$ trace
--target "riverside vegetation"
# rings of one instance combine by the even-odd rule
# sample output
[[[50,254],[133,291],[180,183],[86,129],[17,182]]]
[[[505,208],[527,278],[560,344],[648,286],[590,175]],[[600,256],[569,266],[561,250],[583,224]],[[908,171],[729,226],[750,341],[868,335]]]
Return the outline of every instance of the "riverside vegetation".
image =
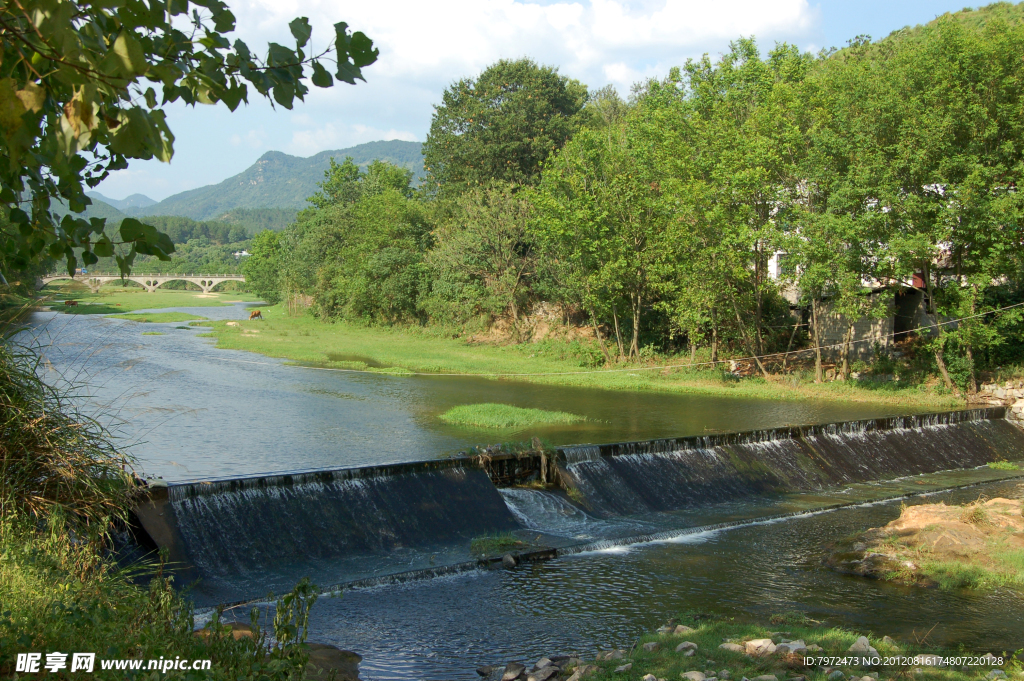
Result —
[[[479,668],[478,673],[484,678],[507,681],[605,680],[686,681],[887,681],[909,677],[923,681],[952,681],[1022,679],[1021,661],[1011,651],[979,652],[945,650],[926,644],[927,635],[917,642],[895,640],[888,636],[869,638],[849,630],[827,626],[796,613],[772,616],[768,625],[711,617],[704,614],[682,616],[653,632],[640,637],[630,650],[613,650],[600,653],[593,662],[566,655],[546,657],[529,666],[518,662]],[[805,657],[888,657],[903,658],[897,664],[880,666],[805,664]],[[986,658],[975,666],[937,664],[936,657],[963,656]]]
[[[1022,308],[1001,309],[1024,302],[1021,202],[1016,179],[1024,165],[1019,82],[1024,66],[1013,56],[1024,50],[1024,6],[1003,3],[944,16],[874,42],[860,37],[844,48],[811,55],[783,43],[764,54],[753,40],[737,40],[717,62],[706,56],[635,87],[627,101],[610,88],[595,90],[527,59],[501,61],[448,87],[438,105],[424,147],[426,179],[415,189],[408,170],[379,161],[361,169],[350,161],[334,162],[294,226],[255,235],[244,269],[250,288],[266,300],[351,330],[321,332],[324,338],[361,335],[356,326],[430,330],[439,336],[519,344],[551,336],[552,326],[581,351],[573,358],[588,368],[639,365],[651,360],[752,358],[731,371],[765,381],[810,371],[814,382],[865,377],[962,396],[976,391],[980,375],[1019,367],[1024,349]],[[960,323],[903,336],[897,351],[854,342],[857,321],[886,319],[908,288],[925,299],[913,326],[956,317]],[[225,346],[241,346],[239,339],[218,333]],[[297,321],[295,333],[320,333]]]

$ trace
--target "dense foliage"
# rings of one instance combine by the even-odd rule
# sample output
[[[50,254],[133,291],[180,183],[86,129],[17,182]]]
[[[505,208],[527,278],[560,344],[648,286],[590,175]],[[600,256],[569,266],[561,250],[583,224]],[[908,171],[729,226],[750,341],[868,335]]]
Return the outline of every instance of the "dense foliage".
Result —
[[[429,183],[416,197],[397,185],[391,193],[365,190],[388,172],[383,164],[365,174],[353,165],[333,165],[297,226],[282,233],[276,262],[261,261],[267,272],[278,272],[281,296],[311,300],[319,317],[385,324],[417,322],[470,331],[497,325],[518,340],[529,336],[536,310],[558,308],[566,322],[591,328],[593,340],[608,362],[642,359],[655,353],[708,348],[713,361],[723,352],[750,357],[763,376],[786,369],[789,350],[809,348],[819,382],[829,361],[847,379],[885,335],[855,337],[869,325],[887,328],[902,314],[901,352],[915,371],[935,373],[950,391],[974,390],[978,371],[1020,359],[1022,308],[994,311],[1023,301],[1024,234],[1018,180],[1024,170],[1024,120],[1020,83],[1024,81],[1022,7],[1001,4],[975,11],[967,10],[876,42],[859,38],[842,50],[810,55],[783,43],[764,55],[753,40],[739,40],[717,61],[706,56],[635,87],[628,103],[608,87],[588,94],[584,87],[528,60],[502,61],[449,87],[436,111],[425,151]],[[889,349],[874,349],[875,371],[893,373]]]
[[[166,258],[174,247],[168,238],[152,227],[129,217],[121,222],[116,240],[105,232],[104,220],[54,214],[52,205],[64,205],[78,215],[91,203],[84,188],[97,186],[111,171],[126,168],[128,159],[171,159],[174,138],[165,121],[164,106],[174,102],[215,104],[221,101],[232,110],[248,99],[250,89],[288,109],[308,92],[307,78],[320,87],[330,87],[335,81],[324,65],[328,56],[335,62],[337,79],[350,83],[362,77],[360,69],[376,61],[377,51],[363,33],[350,33],[344,21],[334,26],[334,39],[323,53],[307,55],[312,28],[305,17],[288,24],[296,44],[293,49],[271,42],[266,58],[259,58],[241,39],[231,43],[225,35],[235,29],[235,17],[221,0],[116,0],[99,4],[69,0],[28,0],[0,5],[0,157],[0,203],[10,226],[0,233],[0,249],[21,268],[45,256],[65,260],[69,271],[115,254],[121,270],[129,269],[137,253]],[[124,243],[126,251],[114,254],[116,244]]]

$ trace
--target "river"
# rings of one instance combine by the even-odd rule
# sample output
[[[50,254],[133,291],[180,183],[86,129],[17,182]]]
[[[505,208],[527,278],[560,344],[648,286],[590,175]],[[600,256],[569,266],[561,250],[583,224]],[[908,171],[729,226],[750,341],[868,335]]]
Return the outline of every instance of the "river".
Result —
[[[614,538],[607,546],[509,570],[481,571],[346,590],[340,598],[322,597],[313,610],[311,639],[362,653],[364,679],[474,679],[476,665],[535,660],[543,655],[576,653],[591,656],[600,649],[627,647],[642,633],[686,611],[763,620],[772,614],[797,611],[829,624],[905,638],[925,635],[936,644],[962,644],[971,652],[1014,650],[1024,641],[1024,604],[1016,591],[942,592],[840,575],[821,566],[822,549],[833,540],[897,518],[901,503],[952,502],[1024,492],[1018,480],[987,481],[988,471],[968,471],[894,483],[891,490],[853,486],[824,494],[728,503],[674,516],[669,524],[699,528],[703,522],[736,521],[732,528],[662,534],[657,540],[634,543],[623,537],[662,528],[653,517],[598,521],[541,492],[503,491],[506,502],[528,528],[557,538]],[[322,371],[242,352],[219,350],[196,329],[177,324],[140,324],[118,319],[35,313],[29,333],[42,344],[49,371],[74,386],[83,409],[107,423],[131,449],[143,473],[172,481],[419,460],[449,455],[473,445],[540,435],[554,444],[622,441],[868,418],[893,412],[881,405],[768,401],[566,388],[465,377],[402,377]],[[499,432],[451,427],[436,418],[453,405],[495,402],[584,414],[592,422],[528,432]],[[435,558],[424,550],[362,566],[365,575],[419,566]],[[247,315],[243,304],[229,307],[180,309],[212,319],[240,319]],[[894,501],[870,501],[893,492],[929,490],[974,482],[979,486]],[[814,508],[840,500],[866,503],[824,513]],[[766,523],[757,517],[795,509],[809,512]]]

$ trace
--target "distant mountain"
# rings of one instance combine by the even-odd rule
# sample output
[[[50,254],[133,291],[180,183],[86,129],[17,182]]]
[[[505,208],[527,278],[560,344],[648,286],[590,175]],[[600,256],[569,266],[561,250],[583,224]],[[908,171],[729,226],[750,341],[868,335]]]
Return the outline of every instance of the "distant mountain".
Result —
[[[322,181],[332,156],[339,162],[349,155],[356,164],[364,167],[375,160],[384,160],[411,170],[417,180],[423,175],[423,161],[420,143],[393,140],[367,143],[345,149],[322,152],[307,158],[297,157],[274,151],[265,153],[255,164],[243,172],[220,183],[179,193],[152,205],[125,211],[132,215],[172,215],[188,217],[197,220],[221,219],[227,214],[238,209],[252,209],[269,208],[297,210],[307,207],[306,199],[318,190],[317,183]]]
[[[91,191],[85,193],[92,199],[101,201],[123,212],[131,212],[137,210],[144,209],[157,203],[156,201],[142,194],[134,194],[129,196],[122,200],[111,199],[98,192]]]
[[[76,214],[76,217],[93,218],[106,218],[109,224],[115,225],[119,224],[127,215],[112,205],[101,199],[97,198],[90,193],[89,194],[93,201],[86,209],[85,214]],[[54,211],[58,216],[62,217],[70,212],[65,205],[55,202],[52,206]]]

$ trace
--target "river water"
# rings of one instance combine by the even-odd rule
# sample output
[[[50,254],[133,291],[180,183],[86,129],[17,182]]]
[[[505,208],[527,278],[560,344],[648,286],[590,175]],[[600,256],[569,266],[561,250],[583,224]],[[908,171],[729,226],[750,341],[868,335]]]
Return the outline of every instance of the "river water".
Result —
[[[868,418],[895,413],[886,405],[803,401],[790,402],[572,388],[466,377],[407,377],[337,372],[291,366],[282,361],[240,351],[214,349],[211,339],[195,338],[204,330],[179,324],[140,323],[96,316],[34,313],[30,332],[39,342],[54,374],[75,385],[85,407],[130,445],[145,475],[171,481],[421,460],[451,454],[474,445],[513,441],[537,435],[555,445],[625,441]],[[582,414],[590,422],[520,431],[465,428],[445,424],[436,417],[455,405],[492,402]],[[211,319],[246,319],[245,304],[221,307],[175,308]],[[345,348],[330,348],[334,353],[345,354]]]
[[[509,570],[481,571],[346,590],[340,598],[322,597],[313,610],[311,640],[330,643],[364,654],[363,679],[474,679],[476,665],[535,660],[543,655],[576,653],[591,656],[600,649],[627,647],[642,633],[688,610],[751,619],[795,610],[829,624],[908,639],[928,633],[935,644],[961,644],[970,652],[1014,650],[1024,646],[1024,601],[1008,590],[943,592],[843,576],[821,567],[822,549],[833,540],[897,518],[900,503],[961,502],[983,496],[1021,496],[1024,489],[1018,480],[991,481],[993,473],[985,470],[924,476],[871,489],[862,485],[820,494],[722,504],[675,516],[596,519],[543,492],[505,491],[505,502],[528,529],[555,539],[610,538],[591,550]],[[36,313],[30,332],[44,348],[50,371],[76,385],[82,407],[109,424],[132,449],[144,474],[179,480],[417,460],[447,455],[472,445],[527,438],[535,432],[492,432],[446,426],[435,417],[453,405],[492,402],[580,413],[595,421],[536,432],[554,444],[621,441],[867,418],[892,413],[885,406],[804,402],[775,402],[563,388],[469,378],[398,377],[318,371],[243,352],[218,350],[196,330],[177,324],[139,324],[116,319]],[[245,306],[181,310],[213,319],[243,319]],[[676,534],[661,532],[656,541],[630,542],[627,537],[675,526],[692,528]],[[899,502],[870,500],[910,491],[930,491]],[[808,512],[767,523],[756,518],[795,510]],[[814,510],[839,501],[867,503],[825,512]],[[410,558],[410,567],[420,567],[433,557],[422,551]],[[736,522],[728,529],[699,531],[703,523]],[[977,486],[951,491],[932,491],[969,482]]]

